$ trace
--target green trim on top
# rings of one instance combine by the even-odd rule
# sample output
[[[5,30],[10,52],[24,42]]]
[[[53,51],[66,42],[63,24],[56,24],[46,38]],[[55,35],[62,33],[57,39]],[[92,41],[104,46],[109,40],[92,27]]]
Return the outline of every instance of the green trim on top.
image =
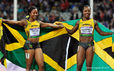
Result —
[[[30,36],[32,37],[28,37],[31,38],[38,38],[40,36]]]
[[[80,36],[94,36],[91,34],[80,34]]]

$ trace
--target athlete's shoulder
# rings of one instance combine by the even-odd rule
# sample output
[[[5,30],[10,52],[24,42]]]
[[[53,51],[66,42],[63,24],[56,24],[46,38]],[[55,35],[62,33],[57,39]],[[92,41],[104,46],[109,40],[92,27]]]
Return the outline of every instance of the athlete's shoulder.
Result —
[[[93,19],[95,27],[97,24],[98,26],[98,21],[94,20]]]

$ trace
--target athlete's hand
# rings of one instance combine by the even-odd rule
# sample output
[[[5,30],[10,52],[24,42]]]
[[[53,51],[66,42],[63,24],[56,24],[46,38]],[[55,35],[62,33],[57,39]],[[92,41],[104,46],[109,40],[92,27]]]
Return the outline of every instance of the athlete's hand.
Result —
[[[62,25],[62,23],[60,22],[55,22],[54,24],[58,25]]]
[[[53,24],[55,24],[61,27],[62,29],[64,27],[62,23],[60,22],[56,22]]]
[[[63,24],[61,23],[57,23],[58,26],[60,26],[60,28],[64,28]]]

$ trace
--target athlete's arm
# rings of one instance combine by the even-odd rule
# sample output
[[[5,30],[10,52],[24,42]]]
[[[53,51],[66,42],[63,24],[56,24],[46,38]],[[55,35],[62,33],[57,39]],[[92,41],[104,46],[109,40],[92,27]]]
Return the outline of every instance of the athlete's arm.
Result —
[[[45,23],[40,21],[41,27],[47,27],[58,28],[62,28],[65,27],[61,24],[56,25],[51,23]]]
[[[25,20],[18,21],[8,20],[2,19],[2,23],[10,24],[14,25],[18,25],[23,26],[27,23],[26,22]]]
[[[110,32],[103,32],[99,27],[97,23],[95,21],[95,28],[98,33],[103,36],[110,35],[114,34],[114,33]]]
[[[68,33],[71,34],[72,34],[77,31],[77,30],[79,26],[79,20],[72,29],[73,30],[70,30],[65,27]]]

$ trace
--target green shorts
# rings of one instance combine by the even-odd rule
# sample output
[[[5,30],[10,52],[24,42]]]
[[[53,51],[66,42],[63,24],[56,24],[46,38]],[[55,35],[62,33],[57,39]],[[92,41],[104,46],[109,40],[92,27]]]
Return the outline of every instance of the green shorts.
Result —
[[[40,48],[40,44],[37,42],[38,43],[33,43],[27,40],[26,41],[24,46],[24,50],[33,49]]]

